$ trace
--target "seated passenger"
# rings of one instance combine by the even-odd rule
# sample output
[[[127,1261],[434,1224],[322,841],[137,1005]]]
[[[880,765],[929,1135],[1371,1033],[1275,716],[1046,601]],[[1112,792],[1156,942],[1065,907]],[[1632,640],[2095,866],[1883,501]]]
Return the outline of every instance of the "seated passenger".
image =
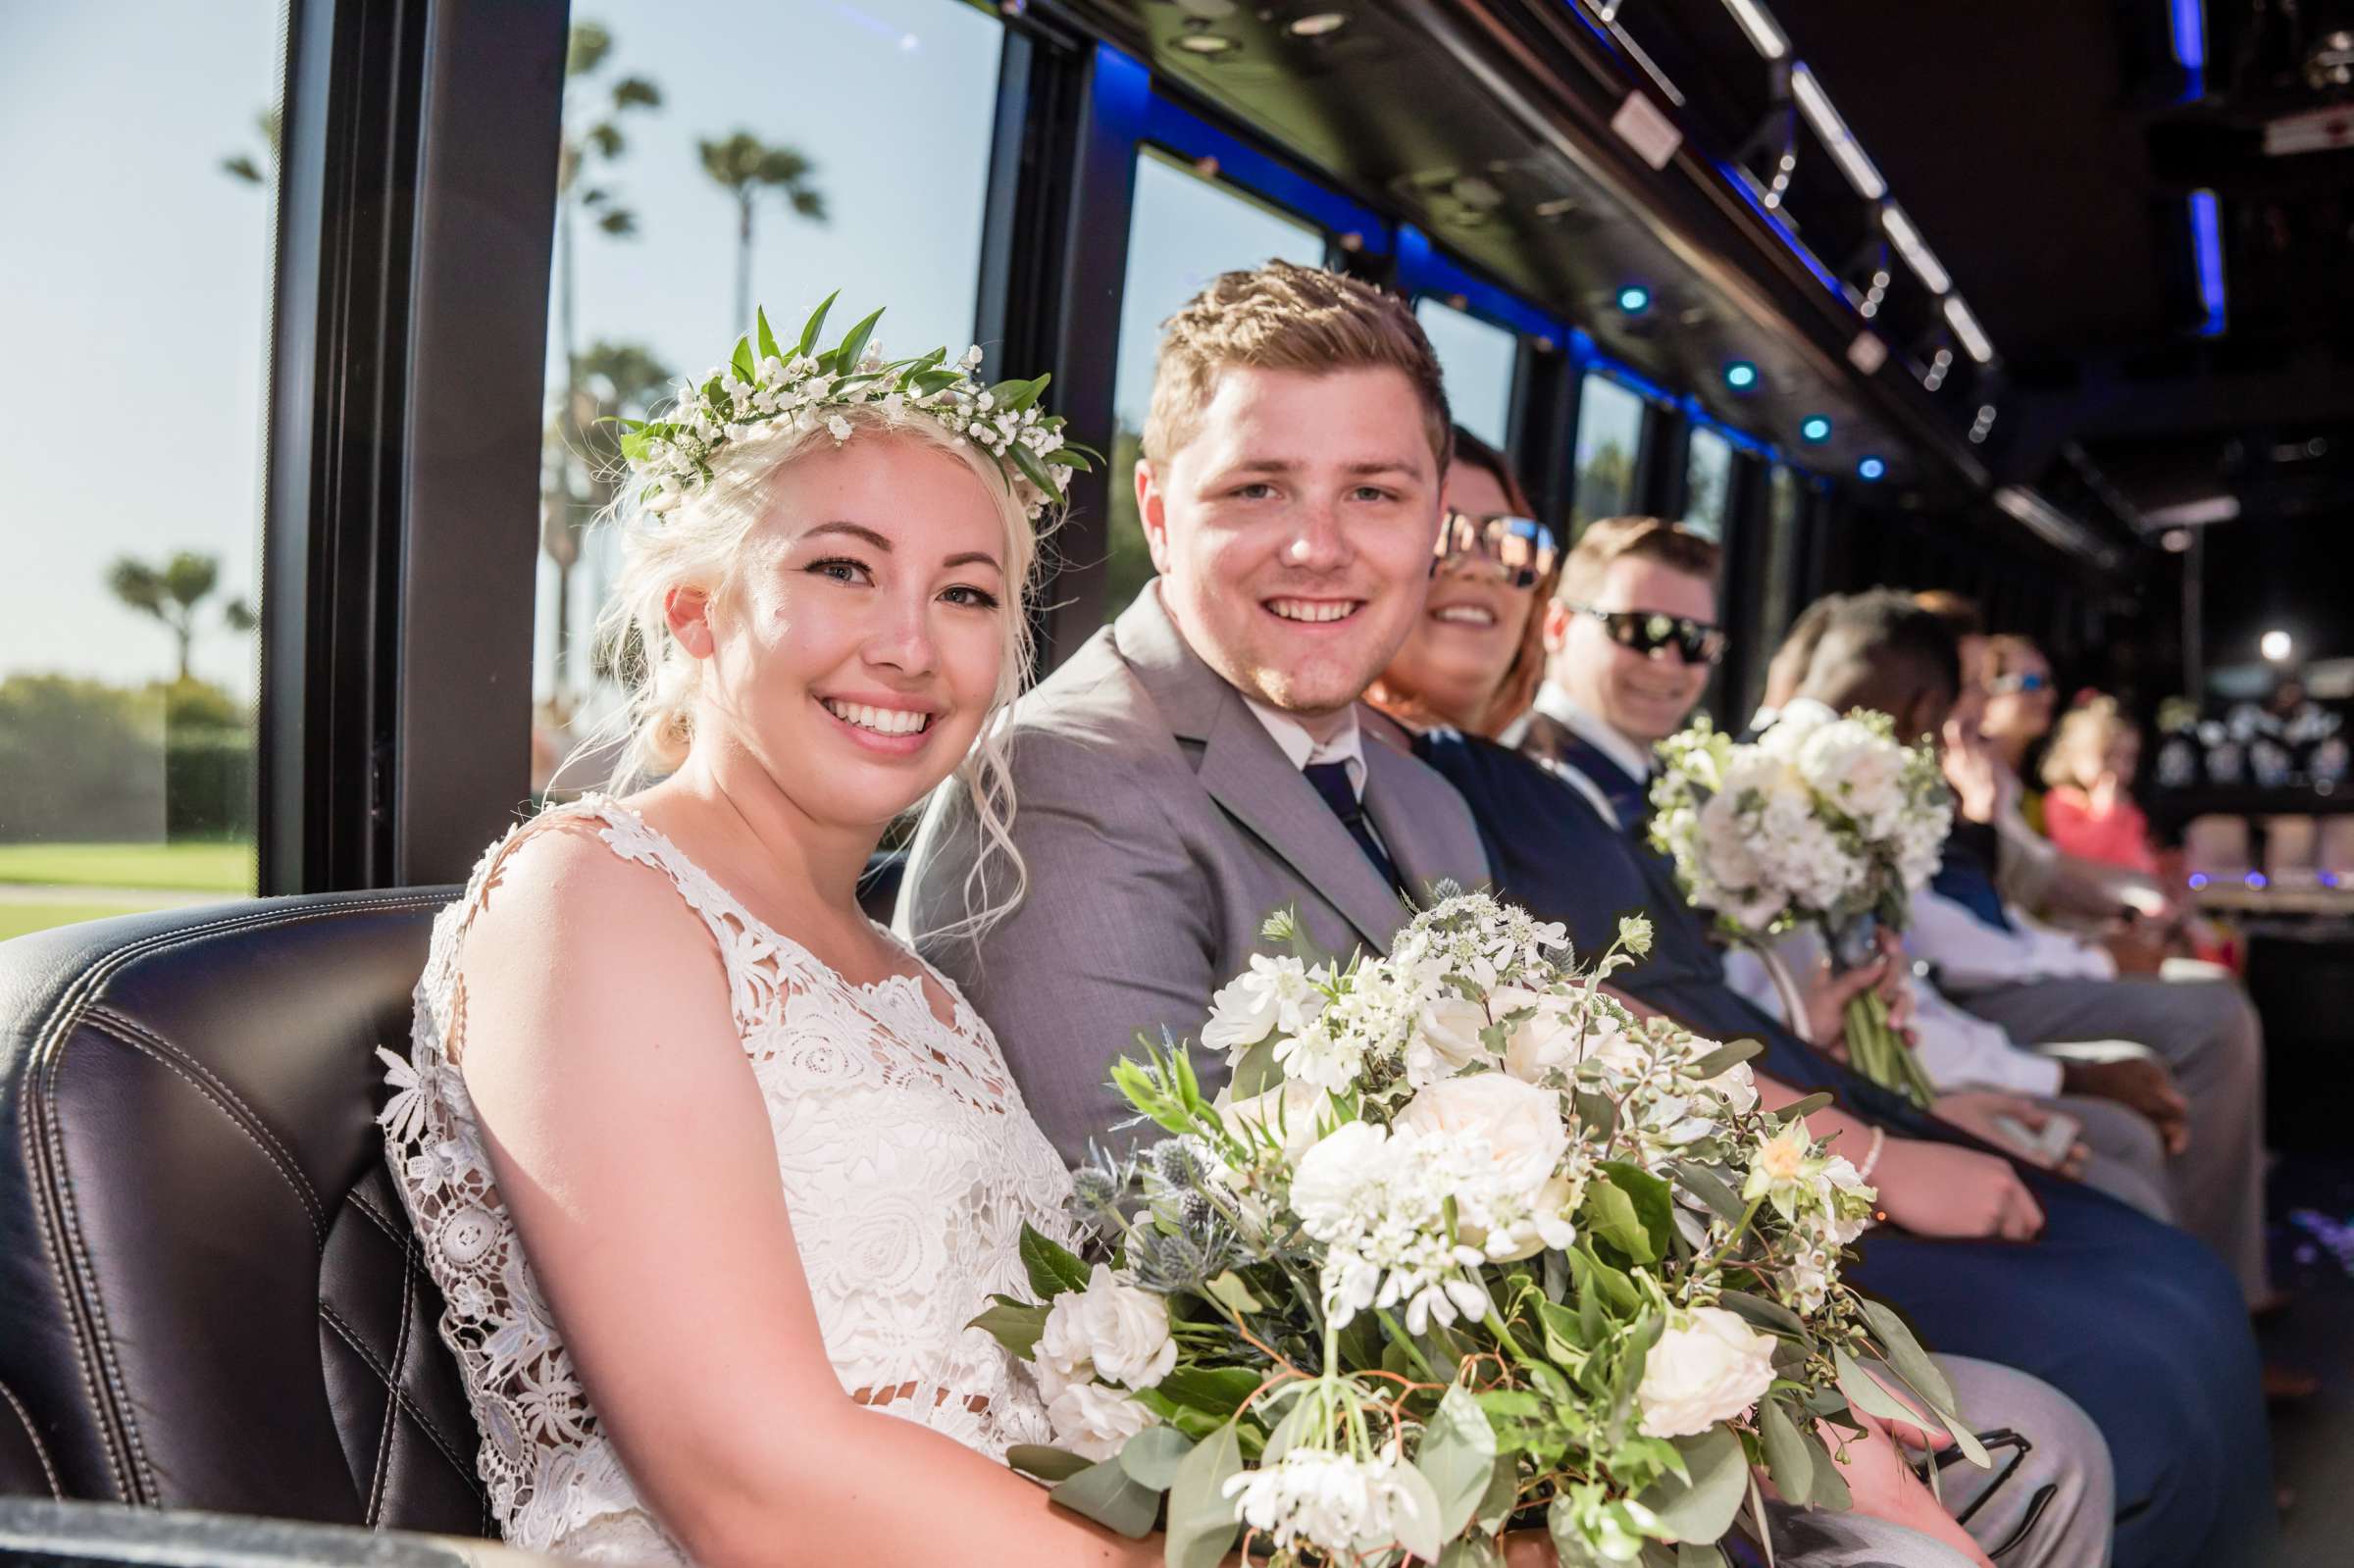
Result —
[[[2081,1174],[2094,1186],[2160,1219],[2172,1218],[2164,1146],[2154,1126],[2124,1097],[2122,1085],[2157,1075],[2173,1128],[2180,1105],[2154,1063],[2123,1067],[2066,1062],[2020,1048],[1999,1026],[1966,1013],[1925,984],[1917,987],[1913,1025],[1917,1058],[1941,1091],[1938,1114],[2016,1153],[2027,1153],[1996,1120],[2007,1117],[2033,1132],[2055,1110],[2074,1119],[2085,1136]],[[1898,719],[1900,736],[1941,734],[1955,712],[1966,725],[1976,698],[1974,686],[1965,698],[1957,645],[1946,625],[1900,592],[1828,597],[1814,607],[1808,665],[1783,702],[1781,712],[1877,710]],[[1726,960],[1730,982],[1763,1005],[1772,1005],[1773,987],[1757,956],[1738,950]],[[1812,928],[1801,927],[1776,941],[1774,950],[1787,962],[1805,967],[1821,963],[1821,944]]]
[[[2091,1190],[1956,1145],[1956,1136],[1878,1086],[1849,1072],[1728,988],[1703,921],[1683,902],[1667,866],[1629,831],[1644,810],[1650,746],[1680,727],[1705,686],[1714,646],[1714,546],[1665,523],[1630,520],[1593,525],[1568,556],[1559,600],[1544,607],[1552,664],[1526,741],[1548,760],[1545,770],[1479,738],[1434,730],[1415,748],[1465,792],[1485,830],[1501,891],[1565,924],[1583,948],[1607,946],[1621,914],[1643,912],[1656,927],[1652,957],[1617,980],[1634,998],[1717,1037],[1756,1037],[1767,1046],[1757,1066],[1796,1088],[1833,1091],[1839,1108],[1812,1115],[1809,1125],[1863,1142],[1879,1133],[1884,1147],[1873,1179],[1894,1226],[1868,1237],[1858,1277],[1904,1309],[1942,1349],[1992,1358],[2046,1379],[2085,1407],[2111,1442],[2120,1502],[2117,1560],[2124,1565],[2262,1563],[2275,1528],[2266,1429],[2252,1338],[2228,1275],[2204,1246]],[[1414,690],[1414,673],[1394,663],[1383,679],[1390,690]]]
[[[1487,880],[1476,830],[1460,797],[1409,755],[1362,736],[1357,698],[1421,619],[1451,437],[1436,364],[1405,304],[1346,278],[1279,264],[1220,278],[1168,324],[1137,481],[1140,513],[1160,578],[1025,701],[1006,738],[1022,808],[1010,831],[1030,874],[1025,900],[978,944],[955,931],[985,834],[962,794],[939,796],[914,850],[904,914],[935,960],[955,972],[1003,1040],[1022,1091],[1070,1159],[1124,1119],[1107,1073],[1138,1028],[1197,1036],[1215,988],[1248,962],[1267,911],[1293,901],[1326,949],[1385,948],[1428,879]],[[2055,1391],[1999,1366],[1948,1363],[1977,1421],[2044,1435],[2027,1471],[1941,1473],[1989,1547],[2018,1540],[2012,1560],[2053,1565],[2099,1560],[2113,1490],[2096,1429]],[[1783,1560],[1829,1566],[1866,1559],[1922,1568],[1987,1559],[1908,1475],[1857,1480],[1858,1517],[1807,1516],[1808,1548]],[[1213,1087],[1225,1063],[1210,1055],[1196,1066]],[[1938,1540],[1887,1522],[1918,1518]]]
[[[2140,732],[2120,710],[2114,697],[2095,696],[2064,715],[2040,769],[2048,787],[2043,807],[2046,832],[2058,848],[2083,859],[2152,876],[2160,870],[2147,820],[2130,793],[2140,754]]]

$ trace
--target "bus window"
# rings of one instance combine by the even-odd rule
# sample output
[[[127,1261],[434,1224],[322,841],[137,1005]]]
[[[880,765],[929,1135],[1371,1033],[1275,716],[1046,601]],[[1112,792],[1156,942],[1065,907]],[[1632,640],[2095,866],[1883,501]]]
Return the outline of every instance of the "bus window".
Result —
[[[1509,446],[1511,406],[1519,344],[1516,334],[1426,295],[1415,303],[1415,312],[1444,372],[1449,402],[1456,421],[1500,450]]]
[[[1636,502],[1637,465],[1641,455],[1647,411],[1642,397],[1598,373],[1588,373],[1582,381],[1575,444],[1575,476],[1571,520],[1573,533],[1594,520],[1625,514]]]
[[[1719,432],[1703,426],[1693,427],[1688,447],[1685,522],[1693,531],[1713,540],[1722,540],[1729,510],[1733,470],[1733,453],[1729,442]]]
[[[226,0],[219,6],[147,8],[133,26],[111,8],[56,7],[11,15],[0,138],[21,152],[0,165],[0,200],[12,236],[0,249],[0,336],[13,372],[0,379],[0,938],[89,918],[253,893],[258,587],[282,20],[278,0]]]
[[[685,377],[705,375],[763,306],[779,337],[791,338],[819,300],[839,289],[829,339],[877,308],[888,308],[876,339],[896,355],[971,342],[1002,33],[992,16],[952,0],[862,0],[858,6],[785,6],[696,13],[637,0],[575,7],[566,90],[549,327],[534,670],[533,791],[544,791],[559,765],[611,713],[616,693],[592,625],[619,562],[611,531],[587,527],[615,499],[615,416],[640,417]],[[570,790],[601,783],[612,758],[597,750],[565,768],[559,784]],[[792,92],[778,92],[777,61],[793,61]]]
[[[1116,427],[1112,453],[1105,602],[1107,616],[1117,616],[1153,573],[1135,508],[1132,477],[1150,401],[1161,324],[1220,272],[1258,266],[1273,258],[1317,267],[1325,261],[1326,241],[1322,231],[1234,189],[1203,177],[1188,166],[1148,147],[1138,159],[1127,268],[1121,303],[1114,392]]]

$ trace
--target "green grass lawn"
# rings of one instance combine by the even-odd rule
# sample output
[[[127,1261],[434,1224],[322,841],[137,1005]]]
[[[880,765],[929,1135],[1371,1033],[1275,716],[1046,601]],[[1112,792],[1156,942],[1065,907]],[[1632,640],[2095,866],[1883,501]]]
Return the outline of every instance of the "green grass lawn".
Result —
[[[209,841],[173,843],[0,843],[0,883],[102,887],[130,887],[236,894],[250,893],[254,884],[253,849],[249,843]]]
[[[63,925],[136,912],[133,908],[118,904],[103,904],[10,902],[0,893],[0,940]]]

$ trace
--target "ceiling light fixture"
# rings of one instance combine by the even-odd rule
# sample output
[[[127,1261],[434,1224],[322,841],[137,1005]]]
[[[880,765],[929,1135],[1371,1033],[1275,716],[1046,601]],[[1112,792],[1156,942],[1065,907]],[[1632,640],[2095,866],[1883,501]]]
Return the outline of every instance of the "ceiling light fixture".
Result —
[[[1335,10],[1308,14],[1298,18],[1287,25],[1286,31],[1294,37],[1314,38],[1326,36],[1345,26],[1350,20],[1347,14]]]
[[[1810,70],[1803,64],[1795,64],[1790,69],[1790,85],[1802,112],[1859,194],[1872,201],[1886,195],[1887,183],[1844,123]]]
[[[2222,334],[2226,325],[2226,297],[2218,197],[2214,190],[2196,190],[2189,196],[2189,215],[2198,293],[2204,316],[2198,335],[2211,336]]]
[[[1812,444],[1820,444],[1828,440],[1832,432],[1832,421],[1823,415],[1813,415],[1806,418],[1800,426],[1800,436],[1802,441]]]
[[[1757,0],[1725,0],[1726,5],[1761,55],[1769,60],[1780,60],[1789,53],[1788,39],[1774,20]]]
[[[1899,206],[1891,202],[1882,206],[1880,213],[1882,228],[1919,279],[1933,293],[1941,295],[1951,292],[1952,278],[1927,246],[1910,219]]]
[[[2288,632],[2275,629],[2266,631],[2260,638],[2260,651],[2265,660],[2277,664],[2288,663],[2293,653],[2293,639]]]
[[[1723,372],[1723,378],[1727,386],[1737,391],[1745,391],[1755,388],[1760,379],[1758,368],[1754,363],[1744,360],[1736,360],[1727,363]]]
[[[1943,302],[1943,312],[1964,349],[1975,363],[1986,364],[1994,358],[1994,349],[1976,319],[1959,295],[1948,295]]]
[[[1886,472],[1886,465],[1883,460],[1876,456],[1868,456],[1861,460],[1857,467],[1858,476],[1868,482],[1876,481],[1883,478]]]

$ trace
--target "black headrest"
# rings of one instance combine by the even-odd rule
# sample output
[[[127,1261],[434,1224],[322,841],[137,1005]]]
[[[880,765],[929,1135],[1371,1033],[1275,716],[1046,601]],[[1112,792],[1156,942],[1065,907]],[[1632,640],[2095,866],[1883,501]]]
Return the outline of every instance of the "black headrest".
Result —
[[[407,1051],[414,986],[425,962],[432,919],[457,888],[417,889],[267,900],[101,921],[0,942],[0,1490],[48,1491],[60,1496],[464,1534],[488,1533],[487,1500],[474,1468],[477,1441],[455,1365],[435,1333],[441,1308],[385,1168],[375,1113],[384,1096],[377,1045]]]

